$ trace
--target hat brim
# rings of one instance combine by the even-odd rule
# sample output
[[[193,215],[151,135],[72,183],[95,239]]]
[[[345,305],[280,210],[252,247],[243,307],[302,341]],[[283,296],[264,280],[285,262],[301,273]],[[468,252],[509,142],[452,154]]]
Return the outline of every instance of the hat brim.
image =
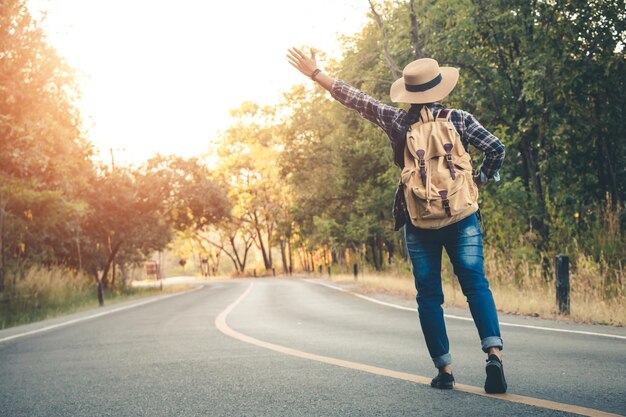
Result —
[[[411,92],[406,90],[404,82],[404,78],[400,78],[393,83],[390,89],[390,96],[392,101],[398,103],[421,104],[436,102],[444,98],[449,95],[456,85],[459,77],[459,69],[452,67],[440,67],[442,81],[434,87],[422,92]]]

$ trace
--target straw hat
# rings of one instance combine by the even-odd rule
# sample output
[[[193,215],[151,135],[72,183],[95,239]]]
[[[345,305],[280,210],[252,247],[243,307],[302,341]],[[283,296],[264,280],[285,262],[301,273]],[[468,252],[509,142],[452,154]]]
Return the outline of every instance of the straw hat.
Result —
[[[458,81],[459,73],[459,69],[452,67],[440,67],[436,60],[428,58],[424,58],[413,61],[406,66],[403,71],[403,77],[395,81],[392,85],[390,91],[391,100],[395,102],[415,104],[422,104],[435,102],[443,99],[452,91]]]

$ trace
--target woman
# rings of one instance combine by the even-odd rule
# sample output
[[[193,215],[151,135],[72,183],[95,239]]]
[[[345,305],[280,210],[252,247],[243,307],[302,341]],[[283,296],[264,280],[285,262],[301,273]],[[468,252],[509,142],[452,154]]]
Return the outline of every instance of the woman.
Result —
[[[424,229],[415,227],[409,219],[405,197],[401,190],[401,185],[395,199],[394,212],[397,230],[404,225],[406,245],[411,259],[417,292],[418,312],[427,347],[438,373],[431,383],[432,388],[451,389],[454,385],[452,362],[442,309],[443,297],[441,278],[442,248],[446,249],[467,300],[481,340],[481,346],[487,356],[485,391],[489,393],[505,393],[507,388],[502,365],[501,352],[503,345],[500,333],[496,308],[485,274],[481,232],[478,211],[454,223],[438,229]],[[288,51],[287,59],[292,66],[330,92],[333,97],[345,106],[357,111],[361,116],[382,128],[390,139],[396,162],[401,166],[408,132],[411,126],[419,120],[423,109],[427,108],[436,117],[445,108],[440,102],[452,91],[459,77],[458,68],[440,67],[435,60],[426,58],[413,61],[404,68],[403,77],[394,82],[390,91],[392,101],[412,105],[408,111],[384,104],[340,80],[334,79],[318,69],[314,49],[309,57],[296,47]],[[478,189],[490,179],[499,180],[498,171],[504,159],[504,145],[490,133],[470,114],[462,110],[448,109],[445,113],[457,132],[465,149],[471,144],[483,152],[485,156],[480,170],[473,178]]]

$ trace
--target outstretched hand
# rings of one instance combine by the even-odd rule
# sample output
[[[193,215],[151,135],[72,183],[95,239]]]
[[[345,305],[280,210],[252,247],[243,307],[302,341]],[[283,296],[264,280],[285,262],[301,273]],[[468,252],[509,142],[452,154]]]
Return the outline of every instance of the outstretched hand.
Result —
[[[314,71],[318,69],[316,59],[316,53],[315,49],[311,48],[311,53],[310,57],[295,47],[288,50],[287,58],[290,64],[307,77],[311,77]]]

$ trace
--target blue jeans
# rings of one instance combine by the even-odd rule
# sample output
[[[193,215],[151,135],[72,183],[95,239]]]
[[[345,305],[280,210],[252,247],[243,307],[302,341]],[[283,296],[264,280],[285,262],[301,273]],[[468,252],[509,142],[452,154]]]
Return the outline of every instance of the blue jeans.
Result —
[[[503,345],[500,333],[496,308],[489,284],[485,276],[482,239],[482,234],[477,214],[473,214],[461,221],[437,230],[418,229],[409,222],[405,227],[405,239],[413,270],[417,292],[417,300],[420,323],[431,358],[437,368],[451,364],[452,359],[449,353],[449,344],[444,319],[442,305],[444,301],[441,278],[442,247],[446,249],[463,292],[467,299],[481,342],[482,349],[486,352],[492,347],[502,349]]]

